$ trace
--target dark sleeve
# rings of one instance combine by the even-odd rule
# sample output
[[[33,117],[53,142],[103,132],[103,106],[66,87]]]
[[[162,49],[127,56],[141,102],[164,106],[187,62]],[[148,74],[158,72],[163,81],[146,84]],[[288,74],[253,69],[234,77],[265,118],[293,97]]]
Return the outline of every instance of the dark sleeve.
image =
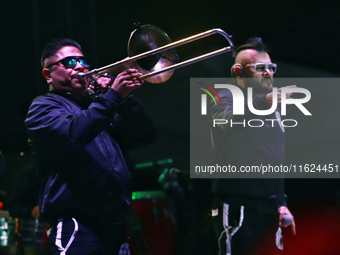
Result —
[[[244,107],[245,115],[233,115],[233,97],[232,93],[228,90],[224,90],[219,93],[221,99],[222,105],[218,103],[220,100],[216,100],[216,104],[211,100],[211,113],[212,119],[227,119],[229,124],[231,119],[235,121],[246,119],[250,119],[252,117],[252,113],[249,111],[247,103],[247,98],[245,90],[242,90],[244,95]],[[261,96],[254,96],[252,100],[254,108],[261,110],[266,109],[269,107],[266,100],[266,94]],[[230,126],[228,125],[219,125],[222,129],[226,129]]]
[[[287,198],[286,193],[285,195],[283,190],[282,192],[274,196],[277,196],[275,197],[276,199],[276,205],[278,209],[280,207],[283,206],[287,207],[287,201],[286,203]]]
[[[229,115],[233,113],[233,101],[232,94],[229,90],[225,90],[221,92],[220,91],[219,95],[221,99],[222,105],[218,103],[215,104],[212,100],[211,102],[211,115],[213,119],[227,119]],[[219,102],[219,100],[216,100],[216,102]]]
[[[97,101],[92,103],[87,109],[83,109],[70,100],[54,94],[50,94],[39,97],[34,100],[30,107],[25,123],[26,126],[32,139],[36,137],[42,138],[43,137],[47,139],[47,141],[57,137],[59,145],[72,144],[84,146],[99,134],[103,129],[108,128],[117,111],[119,103],[123,100],[113,89],[110,93],[103,94],[99,96]]]
[[[146,114],[142,105],[140,101],[135,98],[134,96],[130,95],[121,102],[117,110],[117,115],[115,116],[115,120],[112,124],[111,132],[115,140],[125,149],[133,149],[145,146],[153,142],[156,138],[156,129],[153,123],[150,119]]]

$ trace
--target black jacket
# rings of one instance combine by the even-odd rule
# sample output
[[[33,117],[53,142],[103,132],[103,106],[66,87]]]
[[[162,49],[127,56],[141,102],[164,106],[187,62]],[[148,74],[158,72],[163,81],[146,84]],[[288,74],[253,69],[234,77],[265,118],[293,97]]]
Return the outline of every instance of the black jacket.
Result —
[[[39,196],[39,205],[42,219],[52,223],[59,218],[73,217],[84,218],[113,218],[127,212],[131,205],[131,192],[129,188],[130,174],[124,159],[121,146],[125,149],[132,149],[151,143],[155,138],[155,130],[153,124],[145,114],[141,104],[135,97],[129,96],[123,100],[114,90],[110,89],[106,94],[100,94],[95,101],[88,105],[84,105],[75,101],[69,93],[53,91],[36,98],[31,105],[25,122],[28,132],[30,144],[36,160],[38,173],[41,179],[41,186]]]
[[[233,115],[233,97],[230,90],[224,90],[219,93],[223,106],[212,104],[211,113],[213,119],[228,119],[228,125],[222,125],[212,128],[213,139],[215,154],[215,162],[221,166],[236,166],[238,170],[242,166],[253,166],[268,165],[275,166],[284,164],[284,153],[285,149],[284,134],[284,128],[276,121],[266,121],[266,119],[281,119],[280,112],[277,108],[273,114],[263,116],[255,115],[248,110],[247,103],[247,94],[245,90],[239,87],[243,91],[244,97],[244,107],[245,111],[244,115]],[[272,179],[244,178],[240,179],[234,178],[221,178],[213,181],[213,193],[217,196],[229,200],[248,201],[271,202],[279,206],[285,204],[284,187],[284,180],[281,174],[277,174],[278,178]],[[254,96],[252,100],[254,108],[260,110],[268,109],[269,107],[264,96]],[[245,125],[241,124],[229,125],[232,119],[236,123],[245,123]],[[260,126],[262,127],[250,127],[250,125]],[[252,120],[248,126],[249,120]]]

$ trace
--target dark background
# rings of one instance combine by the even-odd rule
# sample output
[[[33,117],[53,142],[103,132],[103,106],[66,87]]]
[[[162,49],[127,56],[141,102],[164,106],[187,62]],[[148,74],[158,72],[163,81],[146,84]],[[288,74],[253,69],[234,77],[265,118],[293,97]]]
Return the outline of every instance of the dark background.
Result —
[[[234,45],[243,44],[250,36],[260,36],[270,49],[272,61],[278,64],[278,71],[275,77],[316,77],[320,78],[339,77],[338,42],[340,37],[339,24],[339,12],[334,1],[281,1],[162,1],[97,1],[93,0],[73,1],[31,1],[15,0],[2,2],[0,10],[0,60],[0,84],[1,88],[0,127],[0,149],[6,160],[6,171],[1,177],[1,188],[10,193],[22,186],[19,182],[27,183],[28,178],[24,178],[26,169],[30,169],[31,159],[27,142],[26,132],[23,123],[29,106],[34,97],[46,92],[48,88],[41,75],[40,56],[43,46],[52,39],[58,37],[71,37],[81,44],[86,55],[92,58],[93,67],[100,67],[127,57],[127,42],[136,22],[156,25],[165,31],[173,41],[213,28],[221,28],[233,37]],[[211,202],[209,180],[188,180],[189,162],[189,91],[190,77],[230,77],[230,68],[233,62],[232,53],[227,53],[217,57],[176,70],[172,78],[163,84],[145,84],[142,88],[134,93],[144,104],[147,111],[159,129],[157,142],[150,147],[129,153],[128,160],[139,182],[134,182],[134,189],[160,189],[157,178],[165,167],[175,167],[181,170],[187,192],[200,198],[198,211],[206,215]],[[303,118],[293,111],[291,116],[299,116],[299,127],[287,131],[287,163],[311,164],[310,163],[338,164],[339,147],[338,118],[340,86],[331,86],[307,88],[313,93],[308,108],[314,116]],[[321,230],[329,231],[329,225],[317,221],[338,212],[340,197],[338,179],[326,179],[287,179],[286,188],[291,210],[306,226],[325,225]],[[199,53],[225,46],[227,42],[216,37],[181,47],[176,51],[182,60]],[[134,169],[134,164],[153,161],[155,167]],[[304,234],[300,234],[300,238],[307,236],[312,232],[300,222],[300,230],[304,229]],[[157,160],[172,159],[172,163],[165,165],[157,164]],[[25,200],[19,193],[20,201]],[[293,243],[297,242],[303,240],[298,238]],[[307,221],[306,216],[313,218]],[[208,222],[205,228],[209,230]],[[193,207],[197,206],[195,201]]]

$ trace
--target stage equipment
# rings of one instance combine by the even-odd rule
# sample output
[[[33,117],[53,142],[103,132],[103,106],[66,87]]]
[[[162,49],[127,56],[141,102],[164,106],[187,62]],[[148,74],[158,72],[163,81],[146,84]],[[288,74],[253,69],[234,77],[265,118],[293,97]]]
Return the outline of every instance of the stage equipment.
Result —
[[[171,204],[165,193],[162,191],[139,191],[133,192],[132,199],[133,197],[133,205],[134,213],[126,217],[128,229],[127,230],[129,237],[130,250],[132,255],[171,255],[176,254],[175,222],[175,218],[173,213]]]

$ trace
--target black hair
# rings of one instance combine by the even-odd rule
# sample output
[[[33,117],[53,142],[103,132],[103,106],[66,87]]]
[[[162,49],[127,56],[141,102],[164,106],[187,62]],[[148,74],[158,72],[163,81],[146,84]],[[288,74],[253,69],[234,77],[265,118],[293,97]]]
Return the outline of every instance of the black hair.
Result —
[[[58,39],[54,39],[47,44],[42,51],[41,61],[41,65],[44,69],[44,64],[45,60],[51,56],[55,56],[56,52],[60,49],[65,46],[73,46],[77,48],[83,53],[80,45],[75,41],[71,39],[65,38],[56,38]]]
[[[262,38],[258,37],[252,37],[247,40],[246,44],[244,44],[238,47],[234,50],[234,56],[235,56],[241,51],[249,49],[253,49],[259,52],[268,52],[268,49],[266,45],[262,42]]]

